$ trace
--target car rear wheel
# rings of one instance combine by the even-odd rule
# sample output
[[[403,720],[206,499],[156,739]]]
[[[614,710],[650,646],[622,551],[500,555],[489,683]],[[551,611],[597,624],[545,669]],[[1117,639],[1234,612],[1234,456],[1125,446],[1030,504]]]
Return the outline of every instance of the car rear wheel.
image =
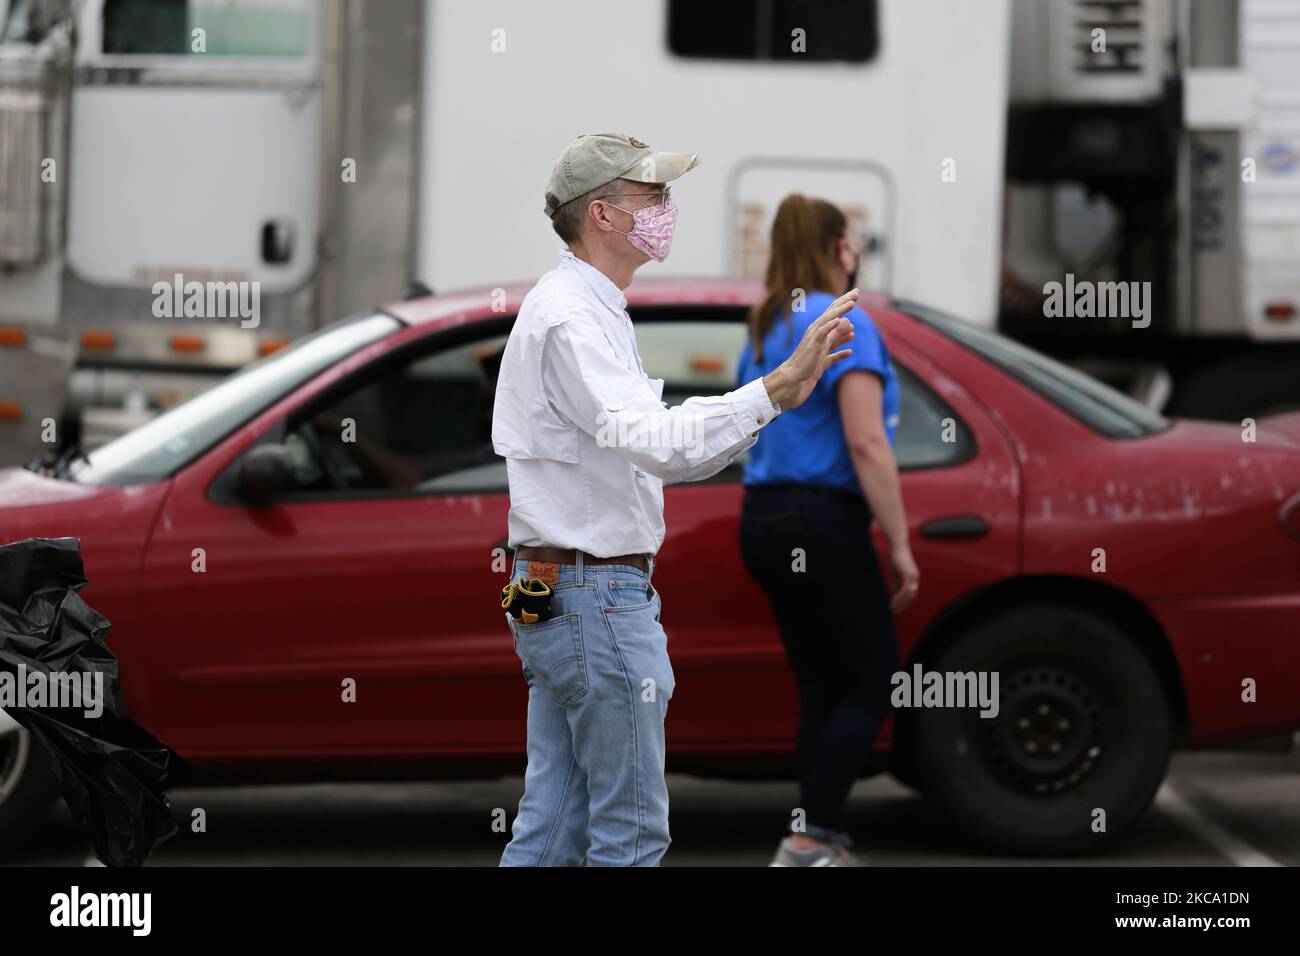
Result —
[[[997,716],[981,718],[979,707],[922,709],[914,713],[917,767],[927,790],[948,807],[967,834],[1001,852],[1034,855],[1069,855],[1100,849],[1133,824],[1149,806],[1167,770],[1171,742],[1171,723],[1165,691],[1153,666],[1127,636],[1109,621],[1071,608],[1039,605],[1018,608],[981,623],[947,647],[925,669],[946,673],[975,671],[998,675]]]
[[[52,810],[60,795],[60,781],[43,748],[29,732],[0,711],[0,857],[6,856],[37,835],[41,824]]]

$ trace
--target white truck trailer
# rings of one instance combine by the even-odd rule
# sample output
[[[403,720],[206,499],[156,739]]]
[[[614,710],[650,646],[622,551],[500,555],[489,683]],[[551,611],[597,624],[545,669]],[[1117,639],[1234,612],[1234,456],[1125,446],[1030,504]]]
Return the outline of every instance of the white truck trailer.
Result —
[[[621,130],[664,148],[698,150],[703,163],[678,188],[685,215],[664,274],[723,274],[761,269],[767,221],[778,198],[797,188],[842,202],[871,246],[863,279],[991,322],[995,312],[1009,23],[1007,2],[918,4],[911,0],[803,5],[576,0],[460,2],[396,0],[85,0],[81,3],[11,2],[0,60],[0,154],[5,157],[0,283],[0,460],[23,461],[46,447],[51,419],[92,443],[295,335],[348,313],[401,297],[416,279],[439,291],[531,278],[552,266],[560,245],[542,212],[544,185],[556,155],[579,132]],[[236,316],[156,315],[158,292],[191,283],[257,284],[261,319],[253,328]],[[956,182],[940,181],[945,158],[958,162]],[[975,50],[984,65],[954,72]]]
[[[1300,176],[1293,171],[1300,144],[1300,4],[1294,0],[657,0],[642,3],[578,0],[0,0],[0,465],[78,440],[91,445],[306,330],[401,295],[419,281],[439,292],[533,277],[551,266],[560,245],[541,212],[544,179],[561,147],[579,132],[622,130],[663,148],[698,150],[703,163],[677,186],[684,217],[663,274],[759,274],[772,210],[790,190],[822,195],[844,206],[866,247],[862,282],[993,325],[1135,381],[1151,403],[1189,401],[1231,361],[1268,369],[1293,355],[1286,342],[1300,340]],[[1044,317],[1041,287],[1064,276],[1151,282],[1156,309],[1147,329]],[[1300,400],[1299,374],[1257,399],[1269,407]],[[1241,181],[1244,158],[1254,159],[1254,180]],[[192,287],[210,295],[188,311]],[[256,320],[242,314],[256,292]]]

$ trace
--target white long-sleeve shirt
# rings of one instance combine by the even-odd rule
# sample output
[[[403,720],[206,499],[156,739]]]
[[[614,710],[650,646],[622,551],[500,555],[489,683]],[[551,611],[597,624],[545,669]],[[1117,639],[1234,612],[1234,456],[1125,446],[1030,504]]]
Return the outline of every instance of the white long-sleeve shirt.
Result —
[[[492,432],[495,451],[506,458],[510,494],[509,541],[511,547],[544,545],[579,549],[599,557],[657,553],[664,537],[662,486],[667,482],[697,480],[715,474],[756,441],[759,430],[778,414],[760,378],[722,396],[692,398],[671,409],[662,402],[663,380],[649,378],[643,369],[623,292],[604,274],[566,249],[557,268],[543,276],[526,296],[504,351],[497,386]]]

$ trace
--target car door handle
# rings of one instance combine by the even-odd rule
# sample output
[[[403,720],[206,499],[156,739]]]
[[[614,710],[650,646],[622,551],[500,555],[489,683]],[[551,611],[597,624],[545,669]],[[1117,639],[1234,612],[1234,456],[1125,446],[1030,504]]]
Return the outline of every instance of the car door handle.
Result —
[[[924,523],[919,527],[922,537],[933,538],[981,537],[988,533],[989,525],[982,517],[971,515],[961,515],[935,519]]]

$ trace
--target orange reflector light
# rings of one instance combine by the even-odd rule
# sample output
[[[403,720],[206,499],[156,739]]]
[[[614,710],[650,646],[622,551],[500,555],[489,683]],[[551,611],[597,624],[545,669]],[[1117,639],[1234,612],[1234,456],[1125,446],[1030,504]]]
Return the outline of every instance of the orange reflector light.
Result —
[[[701,372],[720,372],[724,370],[724,364],[722,358],[718,356],[708,355],[694,356],[691,361],[691,367],[694,371]]]
[[[25,329],[18,327],[0,327],[0,347],[20,347],[26,344],[26,333]]]
[[[22,415],[22,405],[18,402],[8,402],[0,401],[0,421],[17,421],[21,419]]]
[[[259,355],[264,356],[271,354],[283,348],[288,345],[290,340],[287,338],[276,338],[260,341],[258,349]]]
[[[1269,320],[1278,321],[1286,321],[1295,318],[1296,312],[1296,307],[1293,303],[1274,302],[1265,306],[1265,315]]]
[[[82,333],[81,342],[82,348],[94,350],[111,349],[116,345],[116,335],[112,331],[102,330],[87,330]]]
[[[180,352],[200,352],[206,347],[202,336],[192,335],[173,335],[170,339],[170,347],[173,351]]]

